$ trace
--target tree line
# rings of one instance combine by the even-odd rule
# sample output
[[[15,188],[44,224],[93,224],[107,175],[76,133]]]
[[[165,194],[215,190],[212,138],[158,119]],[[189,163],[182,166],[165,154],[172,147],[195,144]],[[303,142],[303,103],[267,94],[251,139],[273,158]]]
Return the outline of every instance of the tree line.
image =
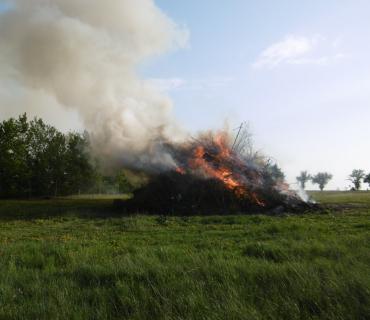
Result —
[[[44,196],[60,196],[84,194],[114,194],[131,192],[133,188],[121,170],[114,176],[103,176],[99,171],[99,160],[92,157],[91,146],[88,131],[82,133],[70,132],[65,134],[60,132],[54,127],[46,124],[40,119],[36,117],[29,122],[25,113],[17,119],[11,118],[0,123],[0,198]],[[317,184],[322,191],[333,176],[327,172],[320,172],[315,175],[311,175],[306,171],[301,171],[300,175],[296,177],[301,189],[305,189],[307,181]],[[354,169],[348,178],[354,185],[353,190],[359,190],[362,182],[370,184],[370,173],[366,175],[364,170]],[[276,164],[270,166],[273,176],[277,179],[284,179],[285,175]]]
[[[83,133],[69,132],[65,134],[58,131],[55,127],[45,124],[41,119],[35,118],[31,121],[27,121],[27,117],[25,113],[17,119],[11,118],[0,123],[0,198],[8,198],[30,196],[61,196],[85,193],[121,193],[130,191],[132,187],[120,170],[115,177],[102,176],[99,172],[99,161],[92,157],[89,135],[87,131]]]
[[[328,182],[332,179],[333,175],[327,172],[320,172],[313,176],[306,171],[301,171],[299,176],[296,177],[296,179],[300,187],[300,188],[304,190],[307,182],[310,181],[314,184],[318,184],[321,191],[324,189]],[[350,175],[349,175],[347,180],[351,181],[354,185],[350,190],[360,190],[362,182],[370,184],[370,173],[366,175],[364,170],[358,169],[354,169]]]

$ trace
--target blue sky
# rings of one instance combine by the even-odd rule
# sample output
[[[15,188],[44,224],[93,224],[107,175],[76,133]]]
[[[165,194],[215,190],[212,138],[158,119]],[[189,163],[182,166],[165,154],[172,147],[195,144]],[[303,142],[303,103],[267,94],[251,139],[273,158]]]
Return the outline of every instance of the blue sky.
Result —
[[[192,131],[221,128],[224,119],[229,119],[231,129],[237,127],[244,121],[249,122],[254,135],[255,147],[274,159],[286,174],[288,183],[293,183],[301,170],[308,170],[311,174],[328,171],[334,176],[327,189],[348,188],[350,184],[347,177],[353,169],[362,169],[370,173],[369,123],[370,115],[370,0],[317,0],[307,1],[285,0],[256,0],[252,1],[240,0],[225,1],[217,0],[155,0],[155,4],[181,27],[188,29],[190,34],[188,44],[184,48],[151,58],[140,65],[140,73],[143,78],[154,82],[172,98],[175,116]],[[2,117],[16,116],[28,110],[17,108],[6,110],[0,111]],[[55,112],[45,110],[44,115],[37,114],[50,124],[55,118]],[[70,110],[70,119],[78,119],[76,112]],[[81,129],[77,123],[73,126],[71,120],[68,126],[72,129]],[[7,1],[0,1],[0,13],[6,6]],[[319,189],[314,185],[308,184],[307,189]],[[60,112],[59,120],[65,116]]]
[[[175,114],[193,130],[221,127],[223,119],[228,118],[232,127],[236,127],[243,121],[249,122],[254,134],[255,146],[276,160],[286,173],[288,182],[293,183],[300,170],[308,170],[312,174],[325,171],[331,172],[334,176],[327,189],[348,188],[350,184],[346,179],[353,169],[362,169],[370,173],[369,123],[370,115],[370,19],[370,1],[235,1],[181,1],[157,0],[156,4],[169,16],[181,25],[186,25],[190,32],[189,45],[180,51],[169,53],[144,65],[141,70],[143,77],[154,79],[173,98]],[[313,185],[309,184],[307,189],[318,189]]]

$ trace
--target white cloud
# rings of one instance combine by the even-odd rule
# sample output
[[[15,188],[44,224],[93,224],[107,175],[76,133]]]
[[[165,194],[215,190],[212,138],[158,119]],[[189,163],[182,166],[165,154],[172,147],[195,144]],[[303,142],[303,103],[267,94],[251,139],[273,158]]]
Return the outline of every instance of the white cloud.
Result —
[[[313,64],[320,65],[324,65],[328,64],[329,60],[329,58],[327,57],[319,57],[321,58],[313,59],[295,59],[288,61],[289,64],[304,65]]]
[[[341,44],[342,40],[342,37],[340,36],[338,36],[334,41],[332,44],[333,49],[334,48],[337,47]]]
[[[266,67],[273,67],[284,61],[290,61],[298,56],[302,55],[312,50],[313,47],[321,40],[323,40],[323,37],[319,35],[315,35],[310,38],[288,35],[281,41],[273,44],[260,54],[258,60],[251,66],[255,68]]]
[[[340,53],[341,54],[337,54],[332,58],[335,59],[350,58],[351,56],[350,54],[346,54]]]
[[[290,64],[303,65],[307,65],[311,64],[320,65],[326,65],[333,61],[345,58],[347,58],[351,57],[351,55],[345,54],[339,53],[341,54],[337,54],[331,57],[322,57],[314,59],[293,59],[286,62]]]

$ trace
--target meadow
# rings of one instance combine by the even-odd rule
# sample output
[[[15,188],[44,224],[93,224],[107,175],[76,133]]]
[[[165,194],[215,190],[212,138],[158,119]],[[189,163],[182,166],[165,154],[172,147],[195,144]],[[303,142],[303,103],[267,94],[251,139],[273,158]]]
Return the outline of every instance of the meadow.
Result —
[[[283,214],[278,216],[254,215],[187,217],[133,215],[126,218],[114,209],[112,197],[76,197],[52,199],[12,200],[0,200],[0,319],[369,319],[370,311],[370,191],[351,192],[325,191],[309,193],[312,198],[323,204],[318,213],[306,215]]]

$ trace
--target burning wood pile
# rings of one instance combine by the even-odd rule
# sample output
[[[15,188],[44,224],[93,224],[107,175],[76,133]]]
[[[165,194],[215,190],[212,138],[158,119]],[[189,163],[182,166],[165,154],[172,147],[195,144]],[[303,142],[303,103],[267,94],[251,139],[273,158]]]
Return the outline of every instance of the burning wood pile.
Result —
[[[196,139],[174,146],[168,145],[171,150],[173,161],[171,165],[171,170],[150,177],[145,185],[135,190],[132,198],[126,201],[116,202],[126,213],[142,213],[172,215],[208,215],[250,213],[264,212],[269,213],[298,212],[310,211],[312,204],[305,202],[283,182],[282,178],[277,177],[269,160],[252,149],[251,134],[246,126],[243,130],[241,126],[235,139],[231,139],[227,129],[214,133],[210,131]]]

